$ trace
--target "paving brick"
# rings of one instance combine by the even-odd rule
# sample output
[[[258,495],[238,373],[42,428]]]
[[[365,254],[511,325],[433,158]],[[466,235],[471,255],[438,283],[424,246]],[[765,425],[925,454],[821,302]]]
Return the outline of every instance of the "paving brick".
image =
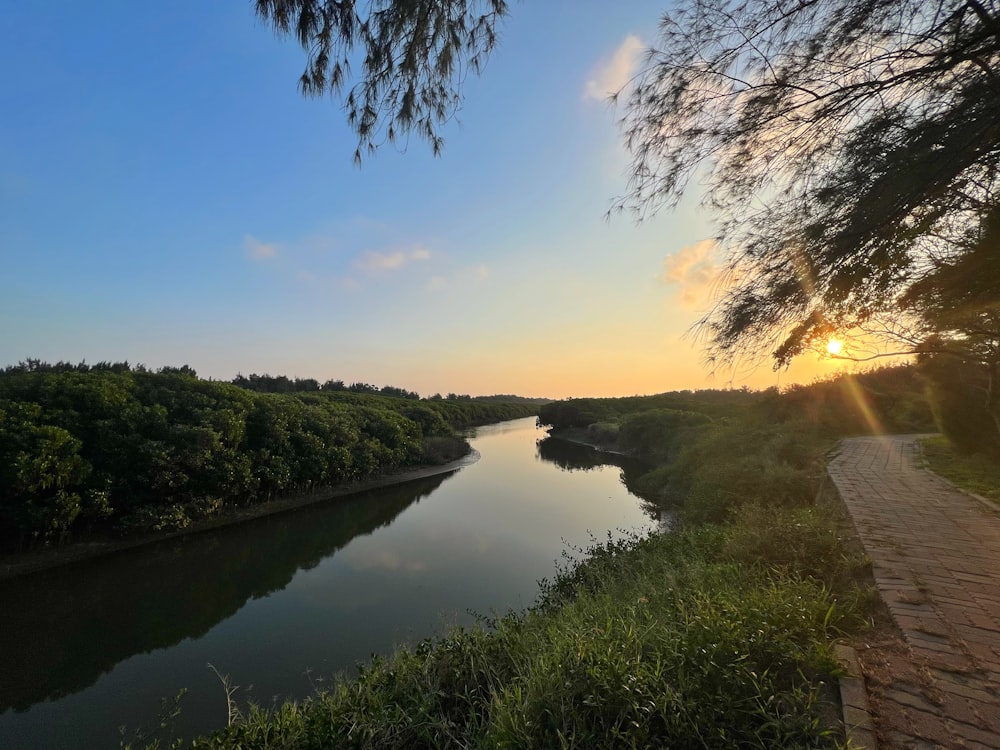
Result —
[[[874,730],[868,711],[852,706],[845,706],[843,710],[844,721],[845,727],[849,730],[857,729]]]
[[[890,747],[897,748],[906,748],[906,750],[941,750],[940,746],[934,743],[916,738],[906,733],[898,731],[895,731],[889,734]]]
[[[933,713],[938,711],[938,706],[929,700],[924,696],[901,690],[894,688],[889,688],[884,691],[883,697],[887,700],[903,705],[923,711]]]
[[[868,701],[864,686],[862,681],[858,679],[842,680],[841,687],[841,700],[844,705],[867,710]]]
[[[994,512],[922,468],[915,435],[844,439],[827,469],[851,516],[872,567],[877,587],[910,648],[913,674],[924,674],[919,684],[898,681],[884,687],[878,734],[894,747],[1000,747],[1000,513]]]
[[[961,739],[979,743],[994,748],[1000,747],[1000,741],[997,736],[996,732],[985,730],[963,723],[948,720],[947,724],[949,729],[953,735]]]

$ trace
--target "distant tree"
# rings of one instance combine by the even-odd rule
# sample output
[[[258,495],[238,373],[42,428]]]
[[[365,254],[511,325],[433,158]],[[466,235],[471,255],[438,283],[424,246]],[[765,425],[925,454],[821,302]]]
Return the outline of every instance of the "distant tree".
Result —
[[[479,74],[497,41],[497,26],[508,10],[505,0],[335,0],[255,0],[256,13],[279,35],[294,37],[307,53],[307,64],[299,82],[302,93],[310,97],[330,93],[342,97],[349,124],[359,138],[353,159],[358,163],[384,143],[405,142],[414,133],[430,142],[435,154],[439,153],[443,142],[438,128],[456,114],[462,102],[462,86],[469,73]],[[361,68],[357,79],[352,74],[352,65]]]
[[[623,126],[633,159],[629,190],[616,206],[642,215],[677,202],[696,173],[706,179],[706,201],[719,219],[719,242],[727,260],[729,288],[702,323],[711,357],[724,361],[771,352],[778,367],[832,331],[865,324],[882,314],[906,314],[929,325],[936,320],[918,289],[981,242],[989,216],[995,211],[1000,145],[1000,16],[993,0],[683,0],[662,19],[660,38],[628,96]],[[996,305],[1000,288],[992,287],[985,304]]]
[[[131,372],[132,368],[128,361],[117,362],[101,361],[89,367],[89,370],[101,372],[126,373]],[[174,370],[178,372],[185,371],[185,369],[191,373],[195,372],[185,365],[183,368],[163,368],[166,370]],[[55,366],[49,366],[55,371],[60,371],[61,366],[65,363],[59,363]]]
[[[320,384],[316,379],[310,378],[296,378],[293,382],[293,390],[301,392],[311,392],[320,390]]]
[[[197,378],[197,372],[188,365],[185,364],[180,367],[166,366],[160,368],[157,372],[161,374],[176,374],[188,376],[193,378]],[[113,367],[111,371],[120,372],[121,370]],[[95,370],[100,367],[100,365],[94,365]],[[124,363],[127,372],[128,364]]]
[[[384,395],[413,400],[419,400],[420,397],[418,393],[401,388],[387,385],[382,387],[379,391],[382,395]]]
[[[346,391],[346,386],[343,380],[336,380],[330,379],[324,382],[321,388],[326,391]]]
[[[310,378],[304,379],[300,378],[290,379],[285,375],[273,376],[268,374],[260,375],[251,373],[248,377],[238,374],[231,382],[235,385],[257,392],[270,393],[285,393],[318,391],[320,386],[317,380]]]

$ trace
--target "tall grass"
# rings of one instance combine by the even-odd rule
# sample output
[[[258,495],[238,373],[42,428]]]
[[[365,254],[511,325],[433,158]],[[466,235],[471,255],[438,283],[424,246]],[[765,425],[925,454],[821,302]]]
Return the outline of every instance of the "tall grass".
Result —
[[[934,472],[948,479],[964,489],[995,501],[1000,501],[1000,462],[994,457],[985,453],[966,454],[961,452],[944,436],[924,439],[921,443],[921,450],[929,468]]]

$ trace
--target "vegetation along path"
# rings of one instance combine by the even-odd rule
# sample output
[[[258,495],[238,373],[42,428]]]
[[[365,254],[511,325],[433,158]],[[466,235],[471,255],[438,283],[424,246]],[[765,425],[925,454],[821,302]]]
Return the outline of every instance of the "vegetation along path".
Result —
[[[871,559],[878,589],[902,635],[902,643],[860,654],[880,745],[899,747],[1000,747],[1000,514],[923,469],[917,435],[900,436],[852,438],[843,441],[828,470],[851,515],[866,552]]]

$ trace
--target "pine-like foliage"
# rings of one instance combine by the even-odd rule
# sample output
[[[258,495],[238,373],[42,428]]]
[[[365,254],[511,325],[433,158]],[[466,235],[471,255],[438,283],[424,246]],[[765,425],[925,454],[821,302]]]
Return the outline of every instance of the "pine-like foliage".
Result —
[[[359,138],[354,158],[358,164],[385,142],[404,142],[413,132],[429,141],[436,155],[444,144],[438,128],[456,114],[462,99],[462,84],[470,72],[479,74],[497,40],[497,26],[508,10],[504,0],[256,0],[256,13],[280,35],[293,35],[308,54],[307,65],[299,81],[303,94],[316,97],[328,92],[343,97],[348,122]]]

